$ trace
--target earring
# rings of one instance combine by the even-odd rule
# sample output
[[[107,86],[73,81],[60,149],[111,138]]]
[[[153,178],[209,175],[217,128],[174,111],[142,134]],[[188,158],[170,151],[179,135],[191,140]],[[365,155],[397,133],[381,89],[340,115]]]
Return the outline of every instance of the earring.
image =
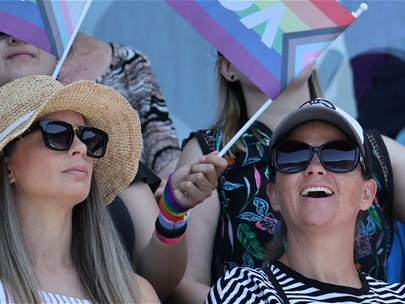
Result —
[[[237,78],[236,77],[233,73],[230,77],[230,80],[233,81]]]

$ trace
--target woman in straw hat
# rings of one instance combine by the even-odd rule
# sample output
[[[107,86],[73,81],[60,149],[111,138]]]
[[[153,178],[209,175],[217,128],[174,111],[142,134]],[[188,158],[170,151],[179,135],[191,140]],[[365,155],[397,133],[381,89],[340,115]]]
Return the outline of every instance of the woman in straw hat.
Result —
[[[0,104],[1,198],[3,207],[0,212],[0,257],[0,302],[49,303],[93,302],[108,303],[159,302],[155,292],[147,281],[132,272],[127,256],[105,207],[120,192],[131,182],[136,173],[141,151],[141,137],[138,117],[125,99],[111,88],[88,81],[81,81],[65,86],[47,76],[28,76],[13,81],[0,88]],[[168,214],[176,226],[169,232],[165,223],[156,222],[160,232],[158,236],[168,242],[182,238],[185,228],[180,220],[176,221],[176,215],[185,221],[187,207],[195,198],[189,190],[202,189],[196,196],[201,195],[205,189],[216,187],[201,175],[216,181],[215,162],[223,160],[216,156],[207,156],[203,162],[180,170],[172,184],[176,199],[168,197],[169,204],[175,202],[181,211]],[[178,196],[179,189],[187,194]]]
[[[132,179],[136,172],[141,148],[140,126],[136,115],[124,98],[110,88],[84,81],[65,86],[47,76],[30,76],[15,80],[0,88],[0,114],[2,123],[0,132],[1,168],[1,247],[0,277],[2,285],[0,292],[1,302],[37,303],[42,302],[55,303],[75,301],[81,303],[97,302],[105,303],[158,301],[156,294],[147,281],[129,271],[128,261],[111,220],[106,212],[105,203],[109,203]]]
[[[107,207],[123,241],[132,265],[140,275],[146,278],[153,286],[160,298],[167,296],[177,285],[184,273],[186,261],[186,247],[183,238],[186,226],[184,218],[186,211],[180,212],[177,218],[180,222],[172,229],[165,230],[161,229],[165,219],[164,214],[166,206],[163,202],[160,206],[163,211],[161,213],[152,192],[158,187],[161,180],[140,161],[136,176],[129,187],[125,188]],[[0,32],[0,86],[20,77],[33,74],[43,74],[50,75],[56,66],[56,58],[30,44]],[[172,175],[170,184],[173,188],[176,197],[186,206],[190,208],[210,196],[217,182],[214,176],[226,167],[226,162],[220,158],[212,156],[206,156],[194,166],[186,166],[177,171]],[[178,188],[183,186],[182,191],[190,194],[185,196]],[[205,170],[206,175],[201,175],[201,170]],[[190,183],[183,183],[188,179]],[[196,185],[200,179],[200,186]],[[211,177],[209,181],[205,176]],[[160,218],[155,223],[156,217]],[[213,161],[216,166],[212,167]]]

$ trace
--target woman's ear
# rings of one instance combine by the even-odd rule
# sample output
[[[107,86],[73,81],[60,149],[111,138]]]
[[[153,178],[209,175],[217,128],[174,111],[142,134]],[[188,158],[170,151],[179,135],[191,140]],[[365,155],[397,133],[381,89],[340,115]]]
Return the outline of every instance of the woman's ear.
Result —
[[[225,79],[231,82],[234,82],[238,80],[237,76],[236,75],[233,70],[232,65],[226,58],[222,56],[218,56],[217,60],[217,64],[220,72]]]
[[[278,200],[276,185],[274,183],[270,182],[267,185],[267,189],[266,187],[268,197],[273,210],[279,212],[280,210],[280,208]]]
[[[12,184],[16,181],[15,180],[14,176],[13,171],[9,164],[10,162],[9,163],[9,158],[6,157],[5,159],[5,163],[7,171],[7,175],[9,180],[9,183]]]
[[[371,205],[375,197],[376,191],[377,191],[377,187],[376,183],[374,179],[372,179],[365,181],[365,182],[363,190],[362,199],[360,205],[360,209],[363,210],[367,210]]]

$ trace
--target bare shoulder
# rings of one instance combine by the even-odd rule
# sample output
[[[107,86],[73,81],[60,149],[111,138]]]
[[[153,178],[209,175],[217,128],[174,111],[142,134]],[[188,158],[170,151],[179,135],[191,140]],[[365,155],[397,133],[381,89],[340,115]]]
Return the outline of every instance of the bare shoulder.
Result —
[[[160,303],[160,301],[156,293],[156,292],[150,283],[145,279],[137,274],[134,274],[137,282],[141,291],[142,297],[142,303]]]

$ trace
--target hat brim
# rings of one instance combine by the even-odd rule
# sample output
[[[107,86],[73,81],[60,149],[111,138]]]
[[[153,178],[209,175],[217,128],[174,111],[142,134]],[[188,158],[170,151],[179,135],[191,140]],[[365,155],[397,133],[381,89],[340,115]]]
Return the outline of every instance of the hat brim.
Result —
[[[35,121],[44,115],[61,110],[70,110],[82,114],[87,124],[105,131],[109,137],[106,153],[103,158],[94,160],[94,176],[107,204],[111,202],[122,190],[126,188],[135,177],[138,167],[142,147],[141,128],[138,116],[124,97],[109,87],[89,81],[79,81],[65,86],[47,76],[28,76],[16,80],[3,86],[5,98],[14,98],[13,102],[21,104],[22,111],[18,114],[18,120],[23,120],[16,123],[15,119],[9,121],[17,125],[9,132],[3,130],[0,134],[0,151],[9,142],[24,132]],[[13,96],[12,91],[20,88],[27,90],[26,94],[15,94],[19,97]]]

